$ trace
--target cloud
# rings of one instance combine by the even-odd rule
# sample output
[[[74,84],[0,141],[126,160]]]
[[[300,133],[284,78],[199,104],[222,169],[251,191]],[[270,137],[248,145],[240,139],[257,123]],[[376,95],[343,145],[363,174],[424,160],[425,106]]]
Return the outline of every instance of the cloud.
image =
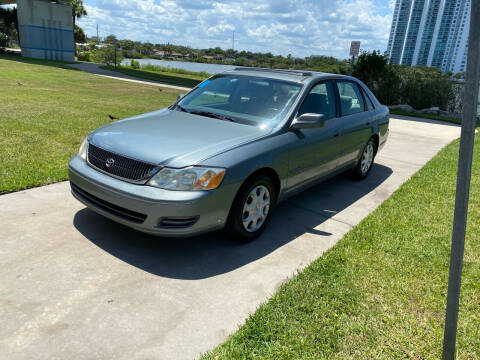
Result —
[[[361,40],[363,50],[386,50],[392,15],[391,3],[379,0],[341,0],[337,1],[325,0],[213,0],[84,0],[89,15],[78,21],[89,36],[95,35],[98,22],[101,37],[113,34],[120,38],[157,43],[171,43],[187,45],[197,48],[214,47],[231,48],[232,31],[235,31],[235,47],[242,50],[268,52],[304,57],[314,54],[327,55],[343,58],[348,56],[350,41]]]

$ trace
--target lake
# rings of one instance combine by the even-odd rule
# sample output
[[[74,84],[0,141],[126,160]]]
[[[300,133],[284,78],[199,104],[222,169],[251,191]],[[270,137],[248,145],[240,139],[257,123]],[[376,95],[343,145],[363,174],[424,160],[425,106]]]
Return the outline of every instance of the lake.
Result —
[[[226,65],[215,64],[199,63],[189,62],[168,60],[146,59],[134,59],[141,64],[149,64],[168,67],[184,69],[190,71],[199,72],[203,71],[211,74],[215,74],[236,68],[238,66]],[[123,65],[130,65],[130,59],[124,59],[122,62]]]

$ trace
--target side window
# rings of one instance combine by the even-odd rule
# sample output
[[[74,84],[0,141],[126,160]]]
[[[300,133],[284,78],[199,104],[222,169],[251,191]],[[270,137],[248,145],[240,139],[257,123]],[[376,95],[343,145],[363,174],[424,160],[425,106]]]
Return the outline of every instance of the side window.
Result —
[[[371,100],[368,94],[362,88],[362,93],[363,93],[366,104],[366,110],[369,111],[374,110],[375,108],[372,101]]]
[[[335,98],[333,86],[331,82],[327,81],[328,82],[323,82],[313,87],[301,106],[298,115],[301,115],[305,113],[310,113],[323,114],[325,120],[330,119],[336,117],[336,113]]]
[[[348,81],[336,81],[340,97],[341,112],[342,116],[345,116],[361,112],[365,110],[363,99],[360,90],[356,84],[352,82]]]

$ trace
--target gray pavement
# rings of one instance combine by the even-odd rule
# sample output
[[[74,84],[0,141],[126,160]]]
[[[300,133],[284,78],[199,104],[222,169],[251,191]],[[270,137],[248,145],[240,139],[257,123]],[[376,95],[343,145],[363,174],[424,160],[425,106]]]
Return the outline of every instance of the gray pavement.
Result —
[[[106,219],[85,208],[71,196],[66,182],[0,196],[1,235],[0,240],[0,265],[2,272],[0,286],[0,355],[6,359],[191,359],[221,343],[289,278],[335,244],[347,232],[386,199],[405,181],[448,143],[460,135],[460,127],[432,121],[392,118],[390,139],[380,154],[369,178],[358,183],[342,175],[310,189],[280,205],[264,235],[255,242],[243,245],[232,242],[222,234],[212,234],[190,239],[167,239],[151,237],[131,230]]]
[[[134,77],[118,72],[106,70],[100,68],[101,64],[86,62],[79,62],[74,64],[67,64],[67,66],[96,75],[108,78],[144,84],[164,87],[184,91],[188,91],[192,88],[187,87],[168,84],[155,81],[138,78]]]

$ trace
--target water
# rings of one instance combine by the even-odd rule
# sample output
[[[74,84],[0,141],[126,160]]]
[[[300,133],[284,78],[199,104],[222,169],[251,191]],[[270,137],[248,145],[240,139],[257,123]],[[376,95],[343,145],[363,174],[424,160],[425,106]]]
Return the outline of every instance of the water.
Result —
[[[199,72],[203,71],[211,74],[215,74],[236,68],[238,66],[226,65],[215,64],[199,63],[178,61],[168,60],[146,59],[134,59],[142,65],[144,64],[148,64],[184,69],[190,71]],[[130,65],[130,59],[124,59],[122,62],[123,65]]]

